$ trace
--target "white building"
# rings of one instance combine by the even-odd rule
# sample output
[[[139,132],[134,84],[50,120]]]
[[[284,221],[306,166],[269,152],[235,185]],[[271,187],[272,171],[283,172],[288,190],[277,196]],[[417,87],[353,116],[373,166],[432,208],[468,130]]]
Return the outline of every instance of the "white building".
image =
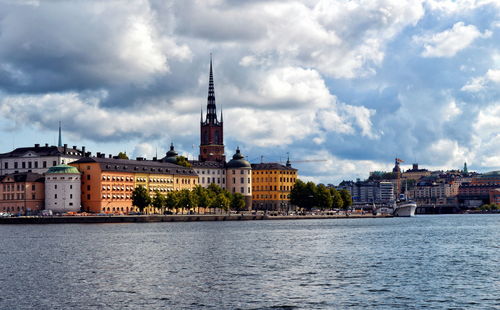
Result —
[[[233,156],[232,160],[229,161],[226,166],[227,170],[227,183],[226,188],[229,192],[234,193],[238,193],[242,194],[245,198],[245,202],[248,210],[250,210],[252,201],[252,168],[250,163],[244,159],[244,156],[240,152],[239,148],[237,148],[236,152]]]
[[[64,164],[49,168],[45,175],[45,209],[58,213],[69,212],[71,211],[76,212],[80,211],[81,197],[81,176],[79,171],[74,167]]]
[[[29,147],[17,148],[9,153],[0,154],[0,175],[29,172],[43,174],[51,167],[72,162],[81,158],[85,152],[85,146],[80,150],[75,146],[69,148],[66,144],[60,147],[56,146],[50,146],[46,143],[43,147],[36,143],[33,147]]]

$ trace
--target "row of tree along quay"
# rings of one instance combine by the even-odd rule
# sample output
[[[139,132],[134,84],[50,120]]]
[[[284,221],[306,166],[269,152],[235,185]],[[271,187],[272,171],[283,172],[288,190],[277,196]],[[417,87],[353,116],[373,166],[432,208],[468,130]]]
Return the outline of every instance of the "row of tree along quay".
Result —
[[[239,193],[231,193],[217,185],[212,183],[206,188],[198,185],[192,190],[187,189],[171,192],[165,195],[158,191],[151,197],[146,188],[142,186],[136,187],[132,194],[132,202],[134,206],[138,208],[141,213],[166,214],[177,214],[194,213],[198,214],[203,213],[215,214],[224,212],[228,213],[230,210],[237,211],[245,211],[245,200],[243,195]]]
[[[348,190],[343,189],[339,191],[332,187],[327,187],[322,184],[317,185],[311,181],[306,183],[300,180],[297,180],[290,194],[290,200],[291,204],[297,206],[299,209],[307,211],[318,209],[322,211],[335,209],[342,210],[348,210],[352,203],[352,198]]]

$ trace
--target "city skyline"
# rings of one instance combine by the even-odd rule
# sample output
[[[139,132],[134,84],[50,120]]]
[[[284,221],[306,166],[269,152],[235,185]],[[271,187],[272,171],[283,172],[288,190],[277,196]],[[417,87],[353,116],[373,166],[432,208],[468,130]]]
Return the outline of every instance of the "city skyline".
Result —
[[[194,160],[198,152],[200,107],[205,109],[209,55],[213,53],[217,105],[224,112],[226,156],[239,146],[252,162],[282,162],[290,152],[292,160],[322,159],[327,161],[296,165],[303,179],[326,183],[338,183],[344,179],[367,178],[370,171],[392,169],[394,156],[402,158],[409,168],[414,161],[428,169],[460,169],[466,161],[470,170],[484,172],[500,169],[500,137],[497,127],[500,122],[499,85],[500,81],[499,24],[500,5],[493,1],[387,1],[360,2],[322,1],[256,2],[214,1],[195,4],[190,1],[155,2],[135,1],[125,8],[117,3],[59,3],[36,1],[1,4],[0,67],[0,153],[37,143],[57,144],[59,120],[63,127],[63,142],[72,145],[86,145],[89,151],[111,153],[126,151],[130,156],[163,157],[172,141],[180,153]],[[291,14],[300,18],[288,19]]]

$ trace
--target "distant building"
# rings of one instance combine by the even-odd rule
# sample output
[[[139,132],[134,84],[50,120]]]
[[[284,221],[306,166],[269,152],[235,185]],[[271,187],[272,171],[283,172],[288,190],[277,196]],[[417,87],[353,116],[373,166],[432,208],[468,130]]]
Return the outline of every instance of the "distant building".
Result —
[[[253,209],[258,210],[290,210],[290,192],[296,182],[298,175],[298,169],[292,168],[288,160],[286,165],[282,165],[277,163],[268,163],[252,164],[252,183],[253,193],[252,197],[253,201]]]
[[[236,152],[231,160],[226,164],[227,172],[226,174],[227,178],[227,183],[226,187],[229,192],[233,193],[239,193],[243,195],[245,199],[246,209],[250,210],[252,206],[252,166],[244,157],[240,152],[239,148],[237,148]]]
[[[401,177],[404,179],[409,179],[417,181],[421,178],[424,177],[431,175],[431,171],[424,169],[419,169],[418,164],[419,163],[414,163],[412,167],[412,169],[409,169],[404,172]]]
[[[356,182],[350,181],[344,181],[340,183],[337,189],[346,189],[350,193],[354,203],[362,204],[371,203],[387,203],[395,199],[395,194],[394,192],[395,186],[393,182],[383,181],[362,181],[358,179]]]
[[[96,213],[107,212],[124,212],[126,213],[137,210],[132,205],[132,201],[131,196],[134,189],[139,186],[144,186],[148,191],[152,198],[157,190],[164,195],[169,192],[185,189],[191,189],[198,184],[198,177],[193,169],[166,162],[142,160],[131,160],[108,158],[102,157],[85,157],[69,165],[77,168],[82,173],[81,194],[82,192],[81,203],[84,210]]]
[[[496,189],[500,189],[500,171],[495,171],[487,173],[480,175],[476,175],[472,177],[470,182],[465,182],[460,185],[459,190],[458,199],[462,207],[466,207],[466,208],[479,206],[483,204],[490,203],[492,198],[495,200],[495,193],[492,197],[489,193],[493,192],[494,194]]]
[[[45,175],[45,209],[58,213],[71,212],[76,212],[80,211],[81,195],[81,176],[79,171],[74,167],[64,164],[49,168]]]
[[[44,175],[29,172],[4,175],[0,177],[0,211],[3,212],[24,214],[33,211],[38,211],[44,209]]]
[[[16,173],[30,172],[42,174],[46,172],[51,167],[63,164],[67,164],[82,157],[85,152],[85,146],[80,150],[75,146],[69,148],[66,144],[60,147],[56,146],[50,146],[46,143],[43,147],[36,143],[33,147],[27,147],[17,148],[10,152],[2,154],[0,154],[0,175]]]

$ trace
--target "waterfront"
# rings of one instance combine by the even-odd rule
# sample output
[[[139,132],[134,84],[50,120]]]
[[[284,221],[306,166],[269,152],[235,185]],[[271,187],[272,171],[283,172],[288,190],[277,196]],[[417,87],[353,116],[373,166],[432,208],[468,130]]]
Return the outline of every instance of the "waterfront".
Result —
[[[184,223],[17,225],[1,225],[2,245],[0,252],[0,309],[103,309],[158,309],[197,309],[201,308],[224,309],[441,309],[451,308],[468,309],[492,309],[500,307],[499,239],[500,235],[500,215],[443,215],[406,218],[286,221],[191,222]]]

